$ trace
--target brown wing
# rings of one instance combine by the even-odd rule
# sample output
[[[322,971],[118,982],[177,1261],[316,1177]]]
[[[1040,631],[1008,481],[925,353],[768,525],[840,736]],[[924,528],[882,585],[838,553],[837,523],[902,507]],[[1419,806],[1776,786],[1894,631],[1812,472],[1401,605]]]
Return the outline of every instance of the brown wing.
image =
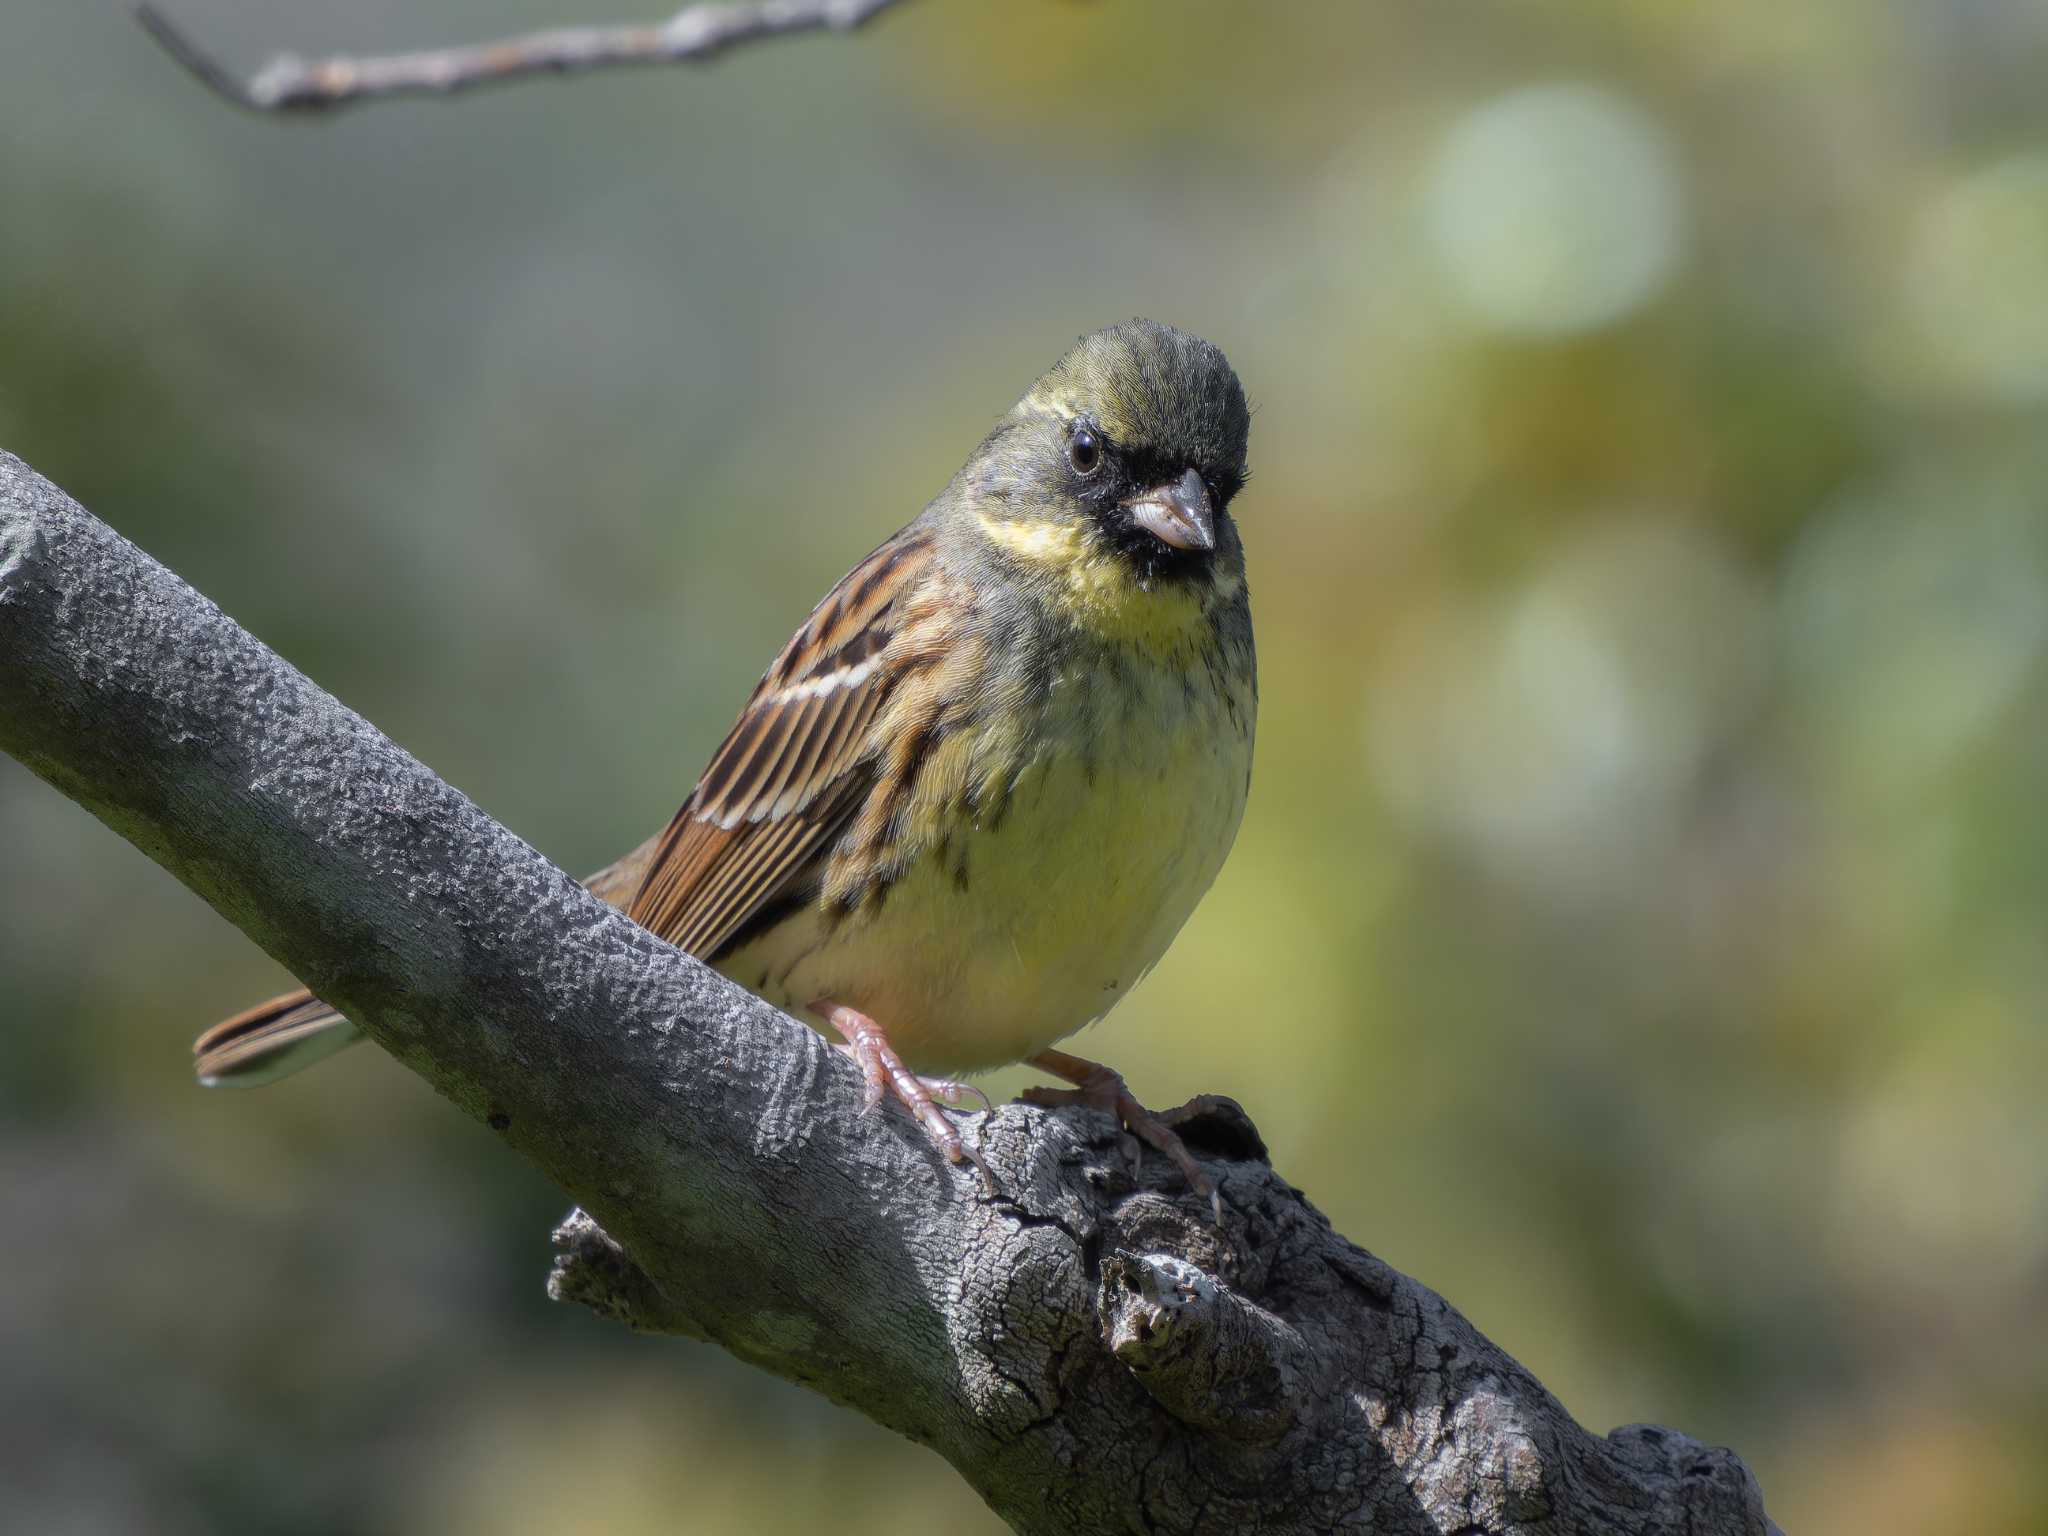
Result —
[[[933,554],[928,535],[906,529],[865,559],[835,586],[772,664],[686,802],[660,840],[628,915],[685,951],[710,959],[761,908],[804,884],[812,866],[857,812],[874,780],[874,767],[862,755],[872,725],[890,692],[895,675],[884,652],[904,621],[903,600],[931,573]]]

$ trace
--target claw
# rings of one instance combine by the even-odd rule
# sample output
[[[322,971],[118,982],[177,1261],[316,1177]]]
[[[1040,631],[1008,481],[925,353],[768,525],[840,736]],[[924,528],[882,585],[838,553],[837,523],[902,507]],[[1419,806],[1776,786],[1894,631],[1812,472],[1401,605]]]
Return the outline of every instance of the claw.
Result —
[[[845,1049],[852,1055],[863,1074],[863,1096],[861,1114],[866,1117],[876,1112],[882,1103],[887,1079],[886,1069],[870,1035],[851,1040]]]
[[[962,1081],[922,1076],[920,1080],[935,1101],[949,1108],[964,1112],[993,1113],[994,1107],[988,1095],[976,1085]]]
[[[909,1109],[929,1138],[951,1164],[971,1163],[978,1172],[984,1191],[992,1196],[997,1192],[994,1179],[977,1149],[965,1145],[940,1103],[971,1096],[979,1099],[983,1109],[993,1109],[986,1095],[973,1086],[944,1079],[925,1079],[910,1071],[889,1043],[880,1025],[857,1010],[824,998],[810,1004],[811,1011],[829,1022],[846,1039],[847,1047],[862,1070],[864,1082],[863,1114],[874,1112],[887,1093]]]
[[[1120,1074],[1103,1065],[1057,1051],[1045,1051],[1028,1059],[1029,1064],[1076,1085],[1072,1089],[1028,1088],[1021,1097],[1027,1102],[1040,1105],[1080,1104],[1110,1112],[1136,1139],[1135,1155],[1141,1167],[1143,1146],[1148,1145],[1170,1157],[1194,1193],[1206,1199],[1216,1226],[1222,1226],[1222,1205],[1219,1190],[1197,1163],[1178,1134],[1132,1096]]]

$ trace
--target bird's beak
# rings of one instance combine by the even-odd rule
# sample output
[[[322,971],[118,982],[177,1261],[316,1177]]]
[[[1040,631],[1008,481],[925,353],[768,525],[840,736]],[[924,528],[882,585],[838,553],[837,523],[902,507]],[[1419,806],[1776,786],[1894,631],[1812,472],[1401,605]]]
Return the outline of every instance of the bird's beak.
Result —
[[[1206,484],[1194,468],[1188,468],[1178,480],[1151,489],[1124,502],[1135,523],[1172,548],[1185,551],[1207,551],[1214,547],[1215,534],[1213,506]]]

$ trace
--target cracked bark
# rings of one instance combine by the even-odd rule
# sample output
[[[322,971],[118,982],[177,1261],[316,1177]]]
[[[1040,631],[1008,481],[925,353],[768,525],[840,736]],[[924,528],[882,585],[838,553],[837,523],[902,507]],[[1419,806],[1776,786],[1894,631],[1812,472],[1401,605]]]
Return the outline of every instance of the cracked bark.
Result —
[[[1772,1532],[1756,1483],[1735,1455],[1657,1427],[1587,1433],[1535,1379],[1436,1295],[1351,1244],[1268,1166],[1256,1130],[1228,1099],[1192,1105],[1180,1129],[1224,1194],[1220,1232],[1163,1158],[1133,1169],[1125,1139],[1099,1112],[1009,1105],[972,1122],[1002,1193],[984,1197],[971,1173],[946,1166],[904,1116],[861,1117],[858,1072],[821,1039],[615,913],[23,464],[0,452],[0,746],[147,852],[579,1203],[559,1233],[550,1293],[646,1331],[706,1339],[936,1449],[1020,1533],[1219,1532]]]

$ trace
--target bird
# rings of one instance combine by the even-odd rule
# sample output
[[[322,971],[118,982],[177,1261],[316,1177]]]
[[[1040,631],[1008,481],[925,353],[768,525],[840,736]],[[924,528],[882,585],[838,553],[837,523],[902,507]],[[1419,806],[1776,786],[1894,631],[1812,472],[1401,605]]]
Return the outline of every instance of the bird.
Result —
[[[1239,378],[1217,346],[1174,327],[1138,318],[1084,335],[1003,415],[936,498],[831,588],[772,662],[667,828],[584,883],[630,918],[831,1038],[836,1035],[862,1071],[865,1110],[897,1099],[949,1162],[983,1164],[945,1111],[988,1100],[960,1077],[1022,1060],[1071,1086],[1027,1089],[1032,1103],[1094,1105],[1168,1158],[1221,1215],[1219,1194],[1173,1130],[1134,1098],[1119,1072],[1053,1047],[1109,1012],[1158,961],[1218,874],[1239,828],[1249,791],[1257,708],[1256,662],[1242,539],[1229,509],[1246,482],[1250,411]],[[355,1025],[302,989],[218,1023],[194,1043],[196,1073],[206,1085],[258,1085],[296,1071],[360,1037]]]

